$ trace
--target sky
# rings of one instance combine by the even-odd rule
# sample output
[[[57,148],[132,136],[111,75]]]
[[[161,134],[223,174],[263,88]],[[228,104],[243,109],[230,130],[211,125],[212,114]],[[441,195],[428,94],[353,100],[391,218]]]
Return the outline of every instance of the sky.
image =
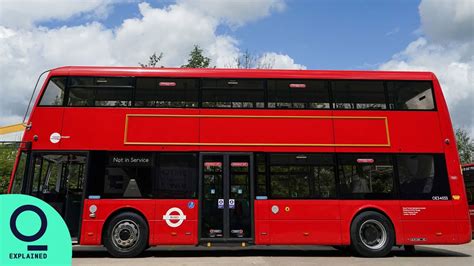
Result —
[[[165,66],[179,66],[184,64],[193,45],[198,44],[211,59],[211,65],[218,67],[235,67],[235,58],[247,50],[263,63],[270,62],[274,68],[298,69],[409,70],[431,71],[436,74],[442,85],[455,127],[464,127],[474,138],[474,0],[396,0],[218,0],[61,0],[0,0],[0,96],[0,126],[21,122],[37,77],[44,70],[66,65],[92,65],[137,66],[155,52],[164,54],[161,64]]]

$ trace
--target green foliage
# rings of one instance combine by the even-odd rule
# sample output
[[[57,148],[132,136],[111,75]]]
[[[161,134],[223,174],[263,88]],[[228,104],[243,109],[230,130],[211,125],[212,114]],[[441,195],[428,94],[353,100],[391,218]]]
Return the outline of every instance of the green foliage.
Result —
[[[0,194],[3,194],[7,192],[8,185],[10,180],[10,176],[12,171],[16,156],[18,147],[18,145],[14,144],[0,144]]]
[[[465,164],[470,163],[474,161],[474,140],[471,139],[467,131],[463,128],[458,128],[455,133],[457,146],[458,151],[461,163],[461,164]]]
[[[163,54],[162,52],[158,55],[155,54],[157,53],[153,53],[149,58],[149,60],[147,64],[140,63],[140,62],[138,63],[141,67],[146,68],[152,68],[157,67],[158,62],[163,58]],[[162,65],[161,67],[163,67]]]
[[[210,64],[211,60],[210,58],[204,56],[203,53],[203,49],[201,49],[198,45],[194,45],[194,49],[190,52],[188,62],[187,64],[180,66],[183,68],[208,68]]]

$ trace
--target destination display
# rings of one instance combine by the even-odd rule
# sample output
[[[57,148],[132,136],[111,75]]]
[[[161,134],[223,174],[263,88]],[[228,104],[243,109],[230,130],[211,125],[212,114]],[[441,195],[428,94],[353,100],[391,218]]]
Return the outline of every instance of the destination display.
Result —
[[[109,165],[112,166],[152,166],[152,153],[110,153],[109,158]]]

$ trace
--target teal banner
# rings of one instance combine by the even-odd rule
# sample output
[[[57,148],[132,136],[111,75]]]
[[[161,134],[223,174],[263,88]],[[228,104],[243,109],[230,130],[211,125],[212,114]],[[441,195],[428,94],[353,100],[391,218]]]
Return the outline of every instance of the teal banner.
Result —
[[[0,265],[71,265],[72,251],[72,243],[68,229],[63,219],[55,209],[48,204],[39,199],[30,196],[13,194],[11,195],[0,195]]]

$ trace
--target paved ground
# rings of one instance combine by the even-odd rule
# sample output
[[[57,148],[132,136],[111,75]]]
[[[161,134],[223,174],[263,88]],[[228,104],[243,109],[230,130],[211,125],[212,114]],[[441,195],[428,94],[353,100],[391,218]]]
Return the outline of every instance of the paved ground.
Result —
[[[243,249],[229,250],[218,248],[211,250],[205,247],[191,249],[187,248],[171,249],[155,248],[148,250],[141,258],[127,259],[120,259],[110,258],[103,249],[97,248],[75,247],[73,255],[73,265],[98,265],[103,266],[112,265],[116,266],[127,265],[133,266],[148,265],[213,265],[217,266],[222,265],[229,266],[236,265],[240,266],[247,265],[326,265],[334,266],[339,265],[395,265],[399,266],[412,265],[420,266],[424,265],[437,266],[435,265],[451,266],[474,265],[474,241],[469,244],[458,246],[418,246],[415,254],[411,255],[405,254],[402,249],[395,248],[388,258],[364,258],[354,257],[347,253],[336,250],[330,247],[319,246],[315,247],[282,247],[278,248],[256,247]]]

